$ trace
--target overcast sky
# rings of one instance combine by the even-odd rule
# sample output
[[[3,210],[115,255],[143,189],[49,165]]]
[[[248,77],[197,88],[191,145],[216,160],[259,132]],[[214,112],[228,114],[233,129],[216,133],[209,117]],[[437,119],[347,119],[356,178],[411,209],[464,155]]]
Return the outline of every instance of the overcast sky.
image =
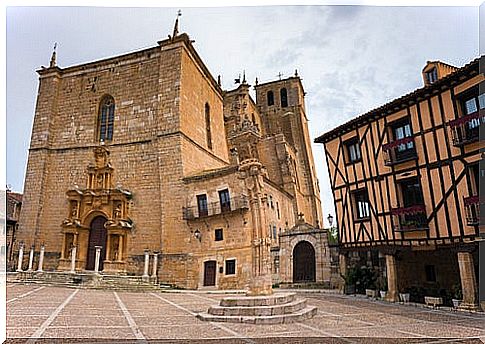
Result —
[[[478,7],[379,7],[357,6],[273,6],[266,7],[183,8],[180,29],[195,40],[195,47],[214,76],[222,75],[224,89],[234,89],[233,79],[245,69],[249,84],[254,84],[255,77],[264,82],[276,79],[279,72],[285,77],[291,76],[297,68],[306,92],[306,107],[312,139],[356,116],[422,86],[421,71],[427,60],[440,60],[459,67],[478,56]],[[171,33],[177,8],[118,8],[72,7],[20,8],[9,7],[7,11],[7,182],[13,190],[22,192],[38,83],[37,69],[42,65],[48,65],[54,42],[58,42],[58,66],[65,67],[100,59],[155,45]],[[313,144],[314,156],[322,193],[323,214],[334,213],[334,209],[322,145]]]

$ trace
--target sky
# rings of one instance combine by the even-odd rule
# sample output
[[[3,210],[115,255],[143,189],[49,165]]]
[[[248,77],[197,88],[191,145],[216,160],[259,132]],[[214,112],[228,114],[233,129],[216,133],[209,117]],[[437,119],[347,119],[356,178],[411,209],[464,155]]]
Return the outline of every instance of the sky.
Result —
[[[312,142],[318,136],[355,117],[422,86],[421,70],[428,60],[439,60],[460,67],[478,56],[478,7],[389,7],[367,6],[254,6],[247,7],[182,8],[179,31],[188,33],[195,42],[195,47],[214,77],[221,75],[224,90],[236,88],[232,81],[244,70],[249,83],[254,85],[255,77],[261,83],[277,79],[280,72],[285,77],[292,76],[297,68],[306,92],[306,110]],[[109,57],[157,45],[157,41],[171,33],[178,8],[47,7],[7,7],[6,12],[6,81],[7,183],[12,190],[22,193],[39,77],[35,72],[41,65],[48,66],[54,42],[58,42],[57,61],[61,68]],[[321,189],[323,215],[335,214],[323,146],[312,143],[314,158]]]

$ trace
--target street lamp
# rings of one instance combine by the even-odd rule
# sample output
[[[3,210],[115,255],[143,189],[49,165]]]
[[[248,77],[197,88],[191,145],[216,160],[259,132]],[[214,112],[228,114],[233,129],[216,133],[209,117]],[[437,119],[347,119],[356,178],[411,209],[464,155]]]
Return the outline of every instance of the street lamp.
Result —
[[[327,219],[329,223],[330,228],[332,228],[333,221],[333,217],[330,213],[327,218]]]

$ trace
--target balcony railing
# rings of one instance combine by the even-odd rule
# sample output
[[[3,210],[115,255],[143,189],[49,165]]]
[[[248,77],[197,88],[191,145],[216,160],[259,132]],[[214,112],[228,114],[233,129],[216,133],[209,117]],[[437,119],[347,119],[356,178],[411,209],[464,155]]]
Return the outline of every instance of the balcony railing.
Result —
[[[424,205],[414,205],[414,206],[399,208],[395,208],[391,210],[391,214],[395,217],[395,231],[414,231],[427,230],[428,226],[426,214],[426,210]]]
[[[400,139],[384,145],[382,147],[384,153],[384,157],[385,165],[389,166],[392,165],[410,160],[416,159],[417,157],[414,137],[406,137],[401,139]]]
[[[468,225],[478,225],[480,220],[479,211],[480,207],[480,203],[479,196],[470,196],[472,197],[468,197],[464,198],[464,202],[467,224]]]
[[[199,206],[183,207],[183,220],[191,220],[213,216],[221,214],[229,213],[238,210],[242,210],[249,209],[249,202],[246,196],[237,196],[230,199],[230,202],[221,204],[220,202],[213,202],[208,204],[206,208],[199,209]]]
[[[462,117],[449,122],[448,122],[451,132],[452,142],[454,146],[461,146],[470,143],[478,141],[479,137],[479,129],[481,124],[485,122],[485,110],[481,110]]]

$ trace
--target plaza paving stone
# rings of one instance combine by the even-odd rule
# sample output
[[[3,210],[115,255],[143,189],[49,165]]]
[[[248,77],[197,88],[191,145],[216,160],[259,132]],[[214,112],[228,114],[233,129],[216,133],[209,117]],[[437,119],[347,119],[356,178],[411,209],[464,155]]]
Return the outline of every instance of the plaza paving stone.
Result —
[[[103,343],[154,342],[159,339],[166,339],[160,343],[222,343],[226,344],[245,343],[397,343],[480,343],[479,337],[485,340],[485,315],[478,313],[461,313],[388,303],[334,294],[299,293],[298,297],[306,297],[309,305],[318,306],[318,312],[316,316],[301,323],[270,325],[204,322],[195,317],[195,313],[207,311],[209,306],[218,304],[221,299],[231,295],[214,294],[203,292],[150,292],[138,293],[117,291],[76,289],[34,285],[7,284],[7,336],[10,343],[21,343],[32,337],[41,338],[36,343]]]

